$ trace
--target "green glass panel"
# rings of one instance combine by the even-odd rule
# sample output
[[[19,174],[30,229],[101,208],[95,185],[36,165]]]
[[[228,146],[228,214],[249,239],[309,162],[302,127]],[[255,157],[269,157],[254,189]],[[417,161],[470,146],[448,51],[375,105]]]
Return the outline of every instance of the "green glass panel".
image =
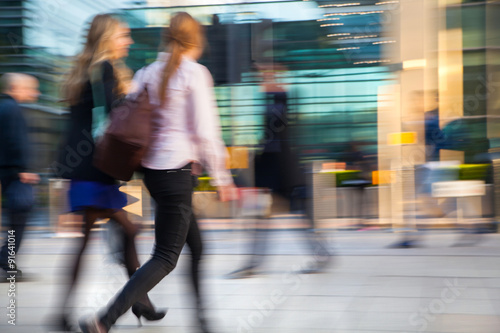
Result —
[[[485,47],[486,37],[485,10],[487,6],[484,5],[480,5],[476,6],[462,6],[462,20],[463,46],[465,49],[470,48],[474,48]]]

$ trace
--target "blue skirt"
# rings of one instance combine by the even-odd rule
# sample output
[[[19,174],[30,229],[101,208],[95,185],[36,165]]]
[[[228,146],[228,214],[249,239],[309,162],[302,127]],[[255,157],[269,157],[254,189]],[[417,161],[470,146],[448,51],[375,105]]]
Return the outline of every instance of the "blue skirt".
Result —
[[[72,212],[83,210],[87,208],[108,209],[120,209],[127,205],[127,201],[126,194],[119,190],[119,185],[113,184],[108,184],[92,181],[71,180],[70,188],[68,193],[70,206]]]

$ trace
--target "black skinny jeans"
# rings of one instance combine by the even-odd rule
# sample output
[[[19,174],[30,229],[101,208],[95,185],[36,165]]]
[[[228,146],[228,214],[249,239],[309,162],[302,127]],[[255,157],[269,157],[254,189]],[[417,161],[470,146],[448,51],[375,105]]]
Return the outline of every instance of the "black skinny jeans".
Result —
[[[200,233],[192,211],[192,195],[193,183],[190,164],[180,169],[172,170],[158,170],[144,169],[144,182],[156,204],[155,225],[155,245],[151,259],[136,271],[118,295],[108,306],[107,311],[100,316],[100,322],[109,330],[119,317],[125,313],[134,303],[147,293],[175,268],[184,245],[187,241],[191,251],[192,261],[192,279],[196,295],[199,302],[199,286],[198,267],[202,249]]]

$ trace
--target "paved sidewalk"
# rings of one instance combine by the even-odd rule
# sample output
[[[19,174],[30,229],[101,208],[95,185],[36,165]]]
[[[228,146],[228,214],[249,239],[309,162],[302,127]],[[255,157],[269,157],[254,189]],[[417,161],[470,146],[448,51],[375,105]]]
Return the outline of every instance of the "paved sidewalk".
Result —
[[[266,262],[259,275],[253,278],[238,280],[225,279],[225,274],[239,267],[249,252],[249,235],[242,231],[210,231],[204,233],[206,248],[204,285],[215,333],[266,332],[301,333],[305,332],[322,333],[434,332],[445,333],[500,333],[500,234],[484,234],[481,241],[476,247],[452,247],[460,235],[450,231],[428,232],[423,235],[421,247],[409,249],[390,249],[386,247],[398,240],[398,235],[383,231],[355,231],[327,232],[325,234],[336,254],[333,265],[326,273],[309,275],[297,274],[299,270],[308,266],[312,259],[300,231],[270,231],[270,245]],[[21,267],[33,276],[33,281],[16,283],[16,326],[7,325],[8,283],[0,284],[0,303],[4,313],[0,318],[0,332],[36,333],[47,332],[44,326],[50,316],[57,312],[57,297],[60,293],[70,249],[79,240],[72,238],[54,238],[44,234],[30,233],[18,258]],[[168,333],[197,332],[188,277],[188,258],[183,254],[177,269],[150,292],[153,302],[159,307],[168,307],[169,311],[165,319],[137,328],[136,318],[129,312],[119,320],[113,332],[163,332]],[[126,280],[124,270],[112,263],[106,252],[102,232],[95,232],[85,259],[85,264],[73,311],[73,319],[92,313],[103,307]],[[153,236],[151,232],[143,232],[137,241],[142,263],[147,259],[152,246]]]

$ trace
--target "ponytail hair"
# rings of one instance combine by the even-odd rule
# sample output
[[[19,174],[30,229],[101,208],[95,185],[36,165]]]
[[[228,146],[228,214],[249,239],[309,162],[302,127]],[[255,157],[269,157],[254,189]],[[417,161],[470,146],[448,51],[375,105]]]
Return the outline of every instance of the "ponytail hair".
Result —
[[[183,53],[193,48],[204,46],[204,35],[203,28],[199,22],[195,20],[192,16],[185,12],[178,12],[171,20],[170,27],[164,29],[162,36],[162,42],[169,50],[171,54],[164,68],[159,93],[160,103],[162,104],[166,101],[168,84],[169,80],[176,71],[180,65]]]

